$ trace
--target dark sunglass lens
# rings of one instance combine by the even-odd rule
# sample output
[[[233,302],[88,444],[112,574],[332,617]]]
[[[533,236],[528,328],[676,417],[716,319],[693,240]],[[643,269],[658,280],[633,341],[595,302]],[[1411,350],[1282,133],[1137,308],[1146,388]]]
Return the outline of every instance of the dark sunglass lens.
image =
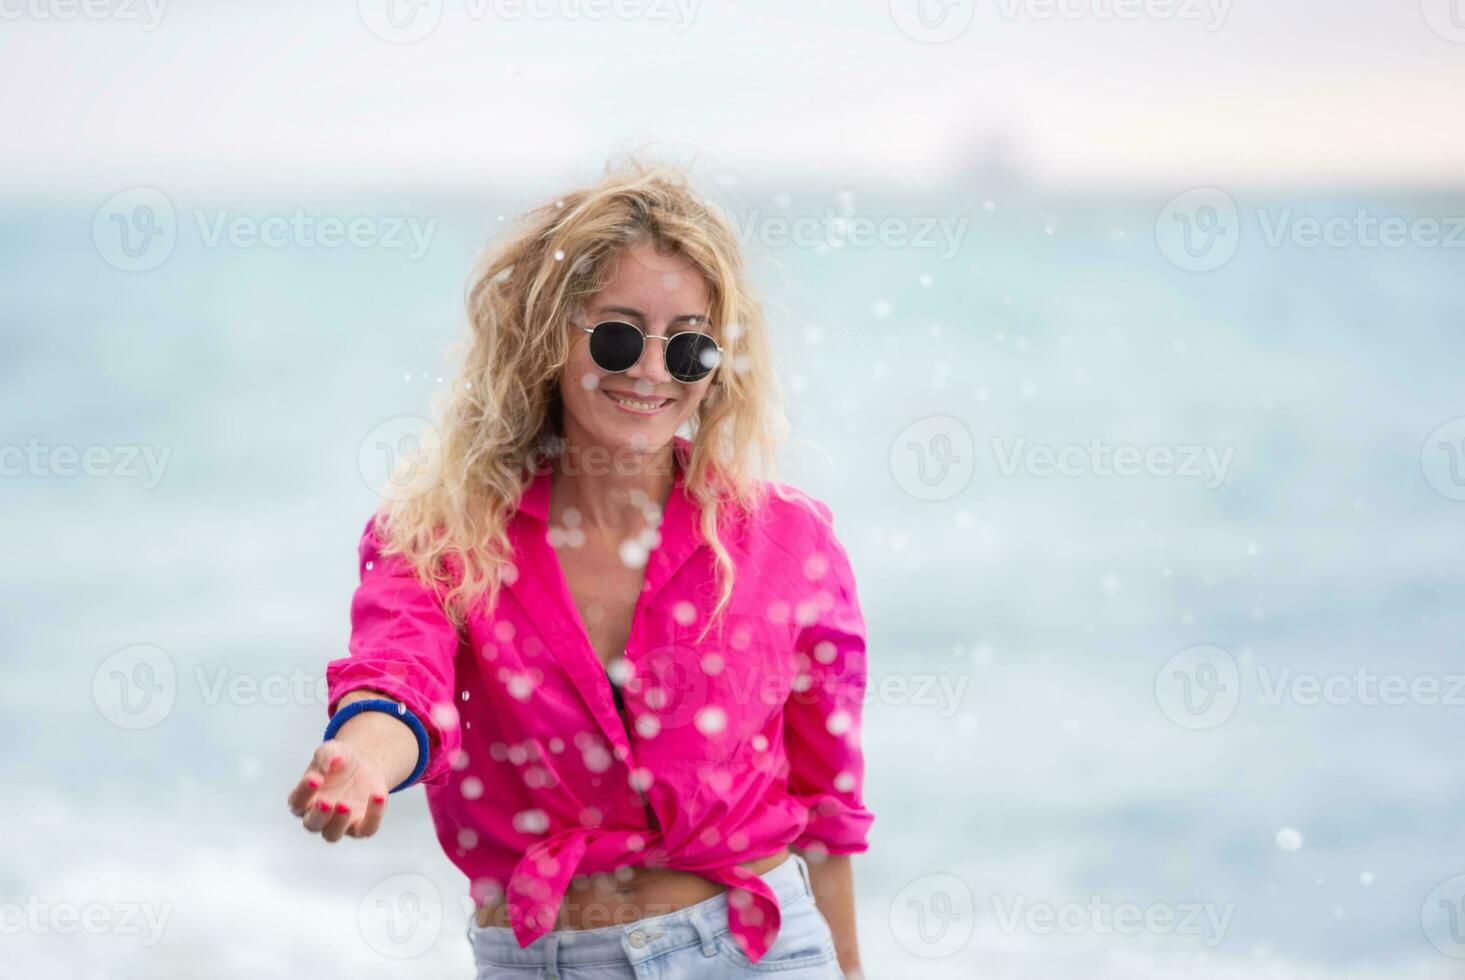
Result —
[[[666,358],[668,371],[677,380],[686,383],[692,383],[705,377],[719,364],[720,354],[713,339],[707,335],[689,332],[676,335],[667,343]]]
[[[611,321],[598,324],[590,334],[590,354],[595,363],[603,370],[610,372],[623,372],[634,366],[641,356],[643,344],[643,335],[636,327],[628,323]]]

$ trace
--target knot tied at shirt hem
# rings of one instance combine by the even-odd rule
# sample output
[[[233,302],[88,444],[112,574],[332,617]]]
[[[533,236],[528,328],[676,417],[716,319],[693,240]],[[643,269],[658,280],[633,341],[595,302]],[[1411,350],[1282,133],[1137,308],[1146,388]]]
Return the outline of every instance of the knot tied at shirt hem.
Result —
[[[664,843],[655,831],[617,831],[572,828],[531,844],[515,868],[505,889],[510,925],[522,949],[552,930],[562,901],[574,874],[609,872],[627,864],[626,858],[641,852],[664,853]],[[764,879],[735,863],[713,863],[667,859],[660,866],[691,872],[727,887],[728,926],[733,937],[750,961],[757,964],[775,940],[782,921],[777,897]]]

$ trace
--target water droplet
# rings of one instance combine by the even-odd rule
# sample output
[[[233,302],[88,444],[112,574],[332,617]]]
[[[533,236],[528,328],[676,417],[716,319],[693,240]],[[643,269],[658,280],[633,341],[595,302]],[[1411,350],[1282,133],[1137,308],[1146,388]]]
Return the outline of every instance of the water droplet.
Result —
[[[546,813],[539,809],[531,809],[517,812],[512,819],[514,829],[522,833],[535,834],[544,833],[548,828],[548,818]]]
[[[727,715],[725,710],[718,705],[708,705],[699,710],[695,718],[695,724],[699,731],[708,736],[714,736],[724,731],[727,724]]]
[[[645,565],[649,556],[647,548],[636,539],[630,539],[622,542],[619,548],[619,557],[623,564],[630,568],[639,568]]]

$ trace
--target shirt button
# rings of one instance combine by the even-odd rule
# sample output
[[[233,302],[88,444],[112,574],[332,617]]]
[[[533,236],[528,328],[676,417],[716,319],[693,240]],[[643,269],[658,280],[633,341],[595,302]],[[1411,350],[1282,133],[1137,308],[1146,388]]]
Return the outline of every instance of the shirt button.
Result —
[[[645,947],[648,941],[645,933],[639,929],[629,933],[628,940],[631,946],[638,949]]]

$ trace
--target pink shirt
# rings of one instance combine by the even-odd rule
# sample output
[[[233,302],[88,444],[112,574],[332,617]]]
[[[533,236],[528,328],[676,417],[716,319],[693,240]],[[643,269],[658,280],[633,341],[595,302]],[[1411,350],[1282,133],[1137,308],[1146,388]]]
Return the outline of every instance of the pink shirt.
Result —
[[[776,899],[762,879],[735,866],[794,846],[840,854],[864,852],[873,815],[862,804],[861,710],[866,684],[866,631],[847,554],[835,537],[829,507],[809,497],[813,507],[771,496],[751,519],[720,533],[738,572],[721,645],[714,629],[700,646],[695,639],[716,601],[713,551],[703,540],[679,465],[627,639],[624,690],[632,732],[617,713],[609,680],[584,628],[547,532],[551,474],[546,466],[537,471],[508,526],[517,572],[495,607],[476,610],[458,631],[445,616],[439,595],[418,583],[404,559],[382,557],[373,519],[359,544],[361,580],[352,602],[351,655],[328,665],[331,713],[343,695],[358,688],[374,688],[405,704],[427,727],[432,750],[423,778],[439,841],[467,877],[477,906],[506,893],[513,932],[524,947],[551,929],[571,877],[638,864],[689,871],[729,887],[729,927],[755,963],[774,941],[781,923]]]

